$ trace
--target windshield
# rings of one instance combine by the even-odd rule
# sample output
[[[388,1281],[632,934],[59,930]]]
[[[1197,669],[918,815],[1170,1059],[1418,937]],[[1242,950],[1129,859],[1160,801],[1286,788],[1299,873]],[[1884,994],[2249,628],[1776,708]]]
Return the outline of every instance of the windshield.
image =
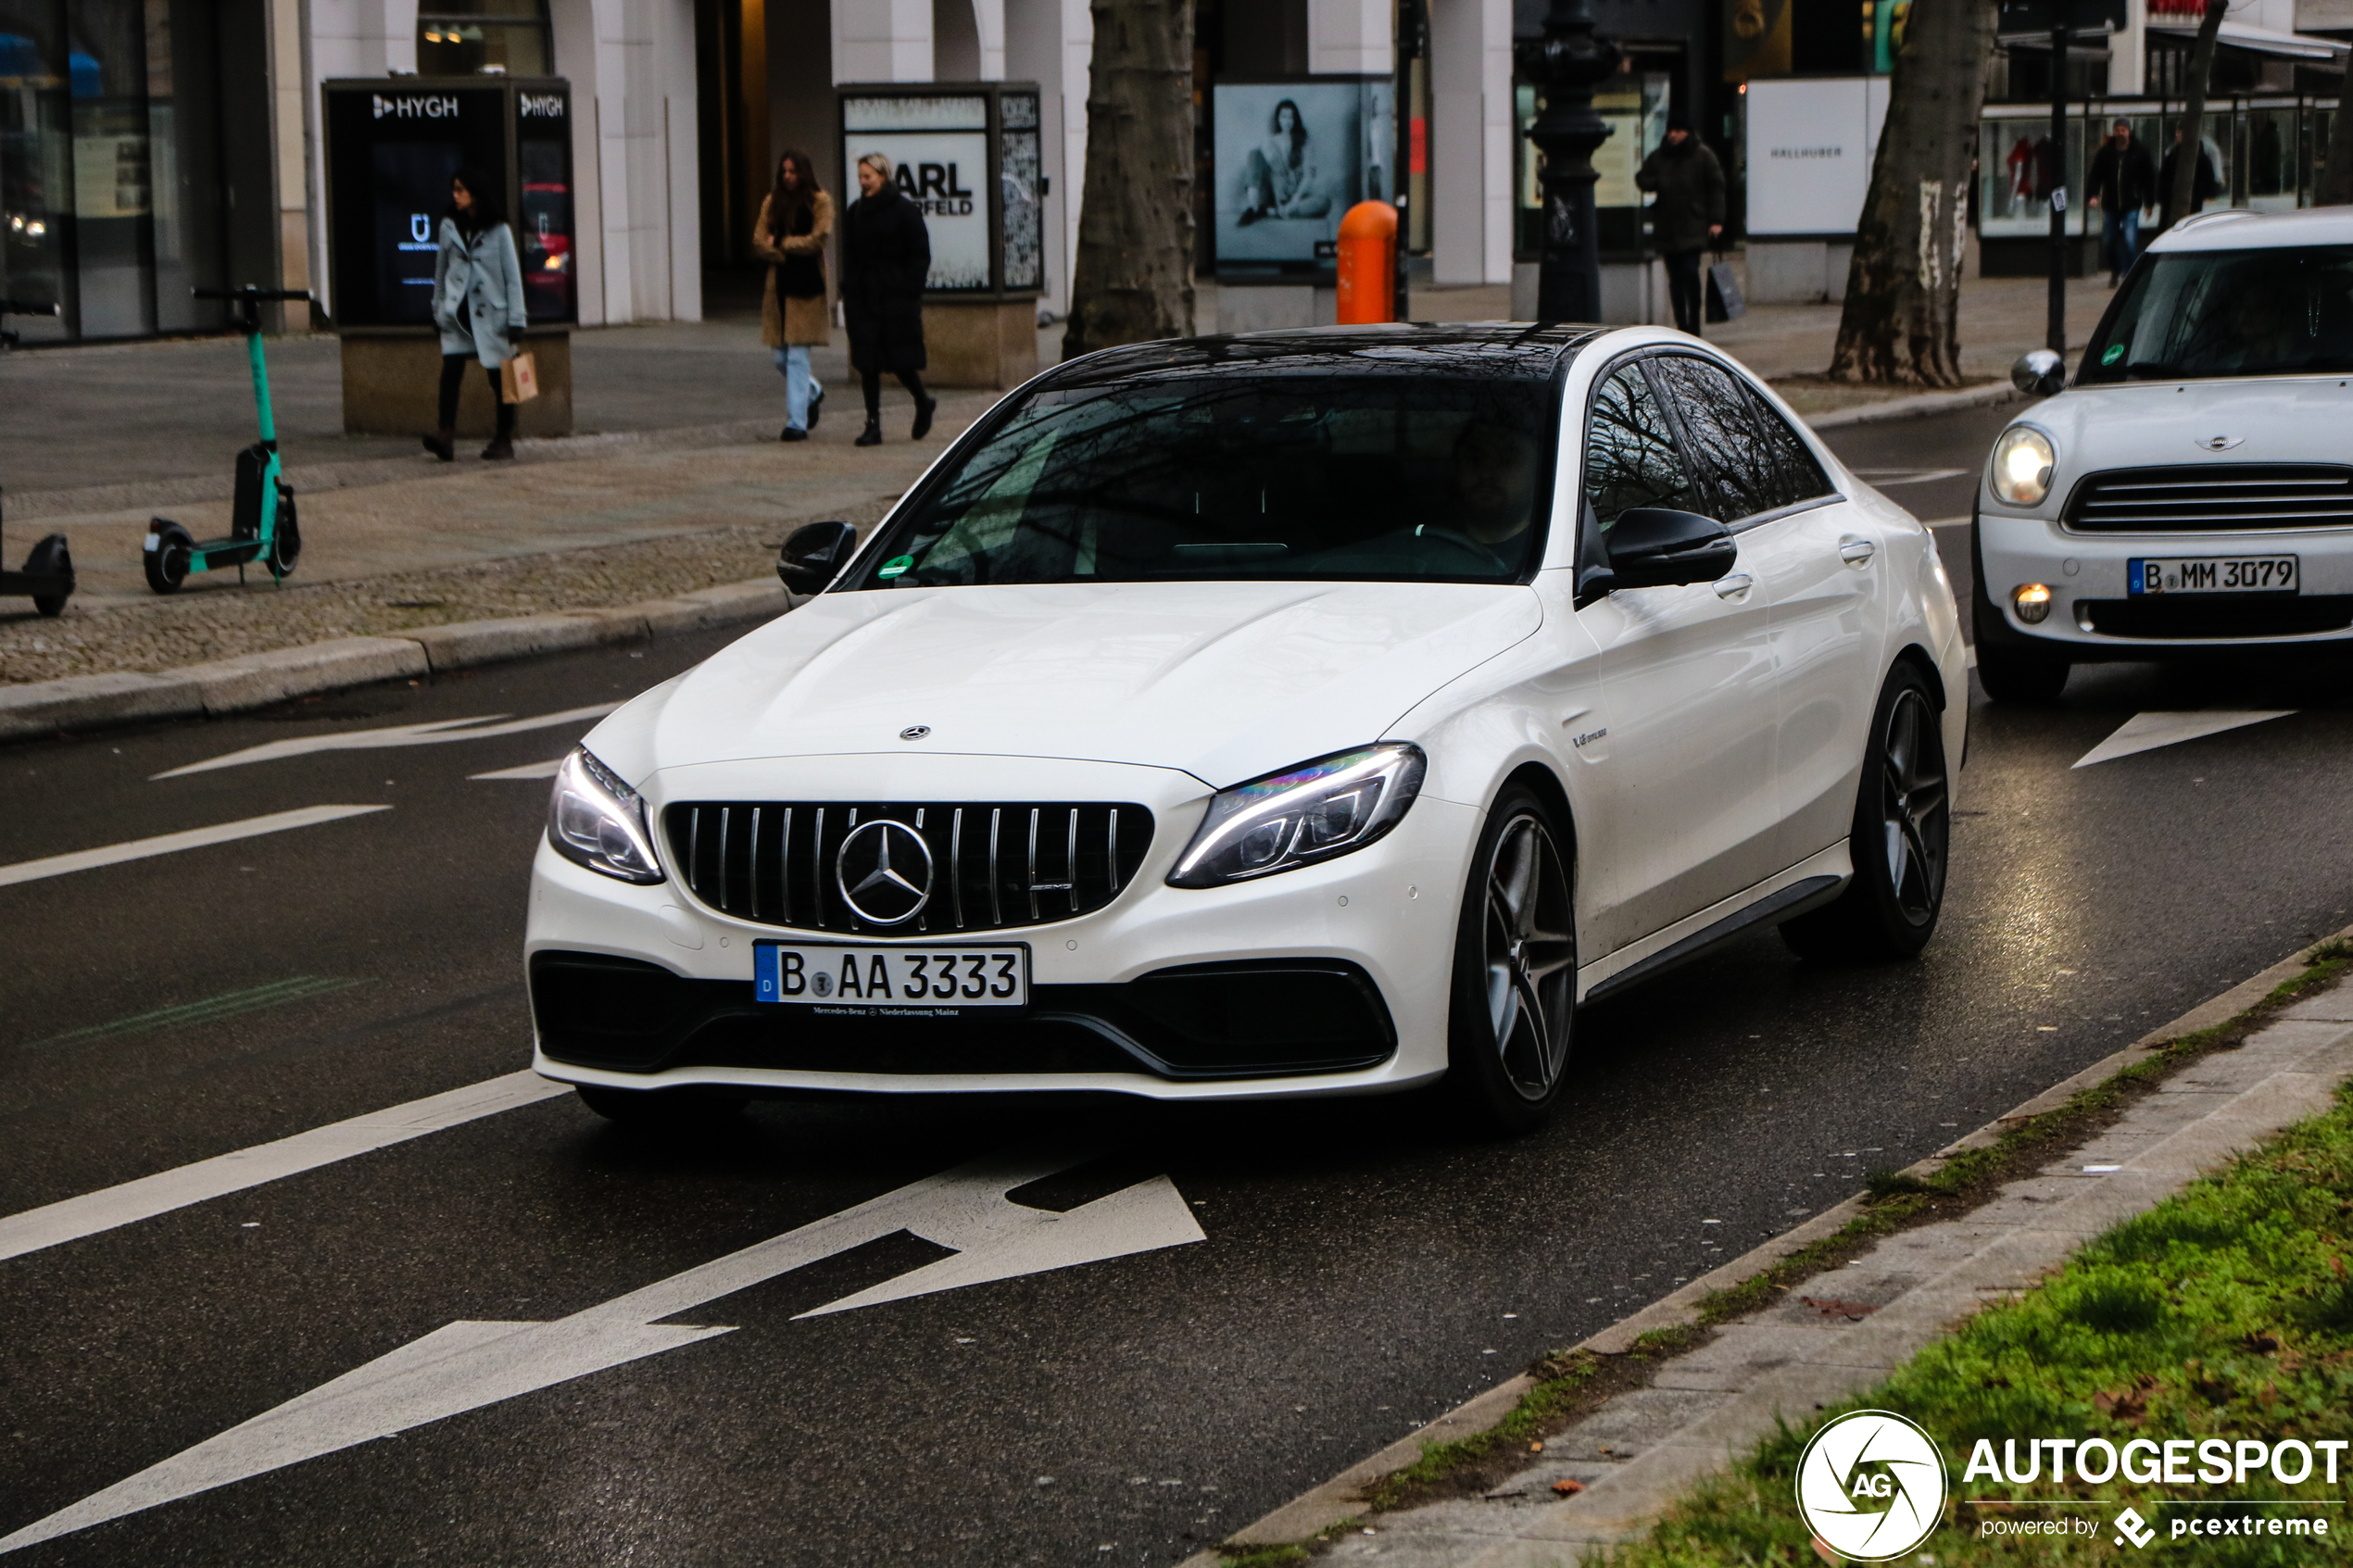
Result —
[[[1535,561],[1542,533],[1538,496],[1552,469],[1552,389],[1545,380],[1488,375],[1176,376],[1034,394],[981,445],[947,467],[917,505],[895,522],[855,588],[1099,582],[1361,579],[1512,582]]]
[[[2155,254],[2136,268],[2085,351],[2078,383],[2344,371],[2353,368],[2353,245]]]

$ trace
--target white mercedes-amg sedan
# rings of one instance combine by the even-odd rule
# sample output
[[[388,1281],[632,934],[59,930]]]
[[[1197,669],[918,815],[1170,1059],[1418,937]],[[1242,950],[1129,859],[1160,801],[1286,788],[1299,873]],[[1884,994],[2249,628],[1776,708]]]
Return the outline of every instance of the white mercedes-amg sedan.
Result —
[[[1956,604],[1929,532],[1845,470],[1771,393],[1703,343],[1666,330],[1489,325],[1352,327],[1139,345],[1058,366],[1005,398],[947,451],[862,545],[846,524],[812,524],[786,542],[779,573],[814,598],[611,714],[561,768],[532,881],[526,953],[539,1071],[613,1117],[670,1113],[779,1091],[1114,1091],[1176,1099],[1384,1092],[1440,1082],[1489,1125],[1532,1127],[1563,1093],[1579,1008],[1772,923],[1800,955],[1881,960],[1917,953],[1937,924],[1969,688]]]

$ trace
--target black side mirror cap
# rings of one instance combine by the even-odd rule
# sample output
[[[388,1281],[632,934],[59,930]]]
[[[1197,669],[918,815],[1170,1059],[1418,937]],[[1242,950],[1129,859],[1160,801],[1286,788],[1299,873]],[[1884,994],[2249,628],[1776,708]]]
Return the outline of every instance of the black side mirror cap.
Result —
[[[1592,584],[1606,591],[1630,587],[1674,585],[1717,581],[1731,571],[1737,558],[1737,541],[1720,522],[1696,513],[1659,508],[1639,508],[1621,512],[1604,538],[1609,560],[1607,582]]]
[[[2029,395],[2041,396],[2054,395],[2064,390],[2067,383],[2064,358],[2053,350],[2044,348],[2031,351],[2016,361],[2011,370],[2011,379],[2017,390]]]
[[[780,580],[790,592],[803,596],[820,593],[834,581],[857,549],[857,530],[847,521],[830,521],[803,525],[789,535],[781,547],[775,567]]]

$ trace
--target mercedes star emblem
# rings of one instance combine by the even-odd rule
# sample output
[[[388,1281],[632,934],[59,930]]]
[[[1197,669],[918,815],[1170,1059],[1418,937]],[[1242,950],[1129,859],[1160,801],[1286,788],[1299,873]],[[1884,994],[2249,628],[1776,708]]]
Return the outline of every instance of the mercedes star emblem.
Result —
[[[922,835],[908,824],[887,819],[876,819],[859,824],[843,839],[837,856],[837,884],[847,905],[861,920],[876,926],[895,926],[912,920],[928,904],[934,871],[932,853]]]
[[[2233,448],[2242,444],[2244,437],[2218,433],[2210,436],[2193,437],[2193,445],[2202,449],[2212,451],[2221,451]]]
[[[930,725],[918,725],[909,727],[900,731],[899,738],[904,741],[916,741],[924,738],[931,733]]]

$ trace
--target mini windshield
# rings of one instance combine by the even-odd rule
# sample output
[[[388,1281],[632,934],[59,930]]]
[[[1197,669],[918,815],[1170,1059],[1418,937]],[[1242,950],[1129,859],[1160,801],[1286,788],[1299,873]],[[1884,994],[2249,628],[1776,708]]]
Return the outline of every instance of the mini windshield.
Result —
[[[1382,374],[1147,377],[1105,387],[1048,389],[1029,396],[991,435],[928,485],[928,494],[894,525],[855,588],[1152,581],[1387,579],[1501,583],[1516,579],[1535,560],[1543,532],[1538,496],[1552,469],[1551,386],[1544,380],[1489,375]]]
[[[2335,372],[2353,370],[2353,245],[2154,254],[2136,268],[2087,348],[2077,377],[2079,383]]]

